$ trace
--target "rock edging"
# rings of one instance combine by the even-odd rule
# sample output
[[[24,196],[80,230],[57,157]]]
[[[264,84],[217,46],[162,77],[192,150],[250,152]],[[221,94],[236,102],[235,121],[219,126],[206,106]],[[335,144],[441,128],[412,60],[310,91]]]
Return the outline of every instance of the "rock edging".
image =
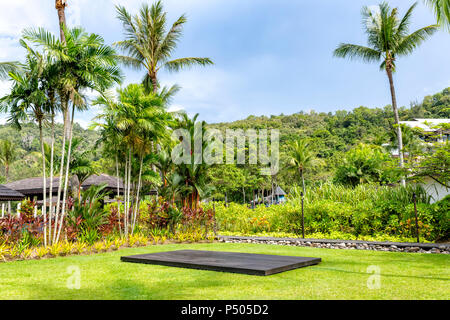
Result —
[[[284,238],[264,237],[223,236],[217,236],[219,242],[230,243],[243,243],[266,244],[276,245],[297,246],[323,248],[333,249],[364,250],[382,251],[401,252],[431,253],[436,254],[450,254],[450,244],[446,243],[441,244],[437,243],[410,243],[388,242],[374,242],[368,241],[346,240],[311,239]]]

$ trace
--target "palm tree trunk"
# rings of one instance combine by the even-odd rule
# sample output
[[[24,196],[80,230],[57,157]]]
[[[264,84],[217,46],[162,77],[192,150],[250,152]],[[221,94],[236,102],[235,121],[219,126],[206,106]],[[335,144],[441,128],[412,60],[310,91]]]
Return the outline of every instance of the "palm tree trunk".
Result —
[[[65,43],[66,41],[63,27],[66,27],[66,23],[65,10],[66,5],[65,0],[55,0],[55,7],[58,13],[59,24],[60,28],[60,38],[62,43]]]
[[[69,142],[67,158],[67,159],[64,188],[63,197],[62,212],[59,225],[57,239],[56,237],[56,242],[58,242],[64,221],[65,214],[66,208],[66,202],[68,186],[69,178],[70,161],[71,155],[72,142],[73,134],[73,125],[74,121],[75,105],[73,105],[72,108],[72,113],[70,121],[69,134]]]
[[[48,225],[49,231],[48,230],[49,236],[49,243],[51,242],[52,224],[53,212],[52,214],[53,203],[52,205],[53,189],[53,176],[54,156],[54,152],[55,132],[54,111],[52,111],[51,134],[51,149],[50,170],[50,178],[49,199],[49,227]]]
[[[121,219],[120,210],[120,199],[119,201],[120,193],[120,184],[119,167],[118,158],[118,154],[116,154],[116,167],[117,185],[117,209],[119,225],[119,232],[121,236],[122,232],[122,231],[120,227],[120,217]]]
[[[43,138],[42,121],[39,121],[39,125],[38,123],[39,128],[40,142],[42,159],[43,171],[43,204],[42,211],[44,222],[44,245],[46,248],[47,244],[47,222],[46,203],[47,205],[46,198],[47,191],[46,188],[46,162],[45,155]]]
[[[392,70],[391,68],[387,67],[386,69],[388,78],[389,80],[392,103],[393,113],[394,111],[395,122],[397,126],[397,134],[399,153],[400,164],[400,168],[404,169],[404,161],[403,148],[402,133],[399,121],[399,118],[397,106],[396,96],[393,79]],[[401,182],[403,186],[407,186],[404,178],[402,178]]]
[[[126,211],[127,213],[128,197],[127,199],[128,192],[127,194],[128,186],[128,157],[124,157],[126,158],[125,163],[124,182],[124,203],[123,201],[124,207],[124,229],[123,231],[126,236],[127,234],[127,216]]]
[[[302,185],[303,193],[306,194],[305,184],[303,172],[303,169],[299,169],[301,177],[302,183]]]
[[[55,216],[55,223],[54,230],[53,241],[54,243],[56,239],[57,229],[57,223],[59,220],[59,213],[61,206],[60,201],[63,181],[64,167],[65,154],[66,134],[67,120],[66,113],[68,113],[67,106],[65,99],[62,99],[61,103],[63,107],[63,123],[64,121],[63,127],[63,131],[64,131],[63,135],[62,148],[60,164],[59,181],[57,196],[57,202]]]
[[[139,200],[141,184],[141,180],[143,163],[143,155],[141,155],[140,164],[139,174],[138,179],[138,184],[137,188],[136,197],[135,211],[133,215],[133,223],[132,230],[134,230],[139,210]]]
[[[157,93],[158,87],[157,79],[156,74],[149,73],[149,76],[151,80],[153,89],[153,93]]]
[[[126,235],[128,235],[129,231],[129,223],[130,225],[129,217],[129,213],[131,206],[130,207],[131,201],[130,202],[131,188],[131,174],[132,164],[131,149],[129,149],[128,164],[128,172],[127,191],[127,209],[125,213],[126,217],[127,224]]]

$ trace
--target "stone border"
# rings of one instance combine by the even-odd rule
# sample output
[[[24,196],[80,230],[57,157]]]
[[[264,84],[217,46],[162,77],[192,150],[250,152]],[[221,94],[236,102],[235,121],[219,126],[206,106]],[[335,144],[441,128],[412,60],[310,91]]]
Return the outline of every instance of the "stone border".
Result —
[[[390,242],[379,242],[351,240],[340,240],[318,239],[286,238],[262,237],[225,236],[219,236],[217,237],[219,242],[232,243],[245,243],[264,244],[311,247],[337,249],[347,249],[368,250],[381,251],[404,252],[432,253],[450,254],[450,243],[412,243]]]

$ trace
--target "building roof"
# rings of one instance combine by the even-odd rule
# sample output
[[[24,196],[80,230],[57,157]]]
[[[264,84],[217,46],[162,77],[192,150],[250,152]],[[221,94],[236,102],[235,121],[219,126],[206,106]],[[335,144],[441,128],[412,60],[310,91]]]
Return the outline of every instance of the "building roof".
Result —
[[[32,178],[29,178],[16,181],[4,185],[9,188],[20,192],[27,195],[41,194],[43,189],[43,181],[42,177],[36,177]],[[82,188],[86,189],[93,185],[106,184],[108,189],[117,189],[117,178],[104,174],[94,175],[90,177],[82,184]],[[59,184],[59,177],[55,177],[53,180],[52,192],[57,192]],[[50,186],[50,177],[46,181],[46,189],[49,190]],[[119,181],[119,186],[120,190],[123,190],[123,183],[121,179]]]
[[[440,124],[445,124],[450,123],[450,119],[414,119],[414,121],[400,121],[400,124],[404,124],[412,128],[419,128],[425,130],[423,131],[432,132],[437,131],[437,129],[432,127],[439,125]]]
[[[24,199],[25,197],[23,194],[15,190],[9,188],[4,185],[0,185],[0,201],[20,201]]]
[[[102,174],[98,175],[93,175],[88,178],[82,185],[83,189],[88,188],[93,185],[108,184],[106,185],[110,188],[116,188],[117,190],[117,177],[110,176],[105,174]],[[123,190],[123,183],[122,179],[119,179],[119,188]]]

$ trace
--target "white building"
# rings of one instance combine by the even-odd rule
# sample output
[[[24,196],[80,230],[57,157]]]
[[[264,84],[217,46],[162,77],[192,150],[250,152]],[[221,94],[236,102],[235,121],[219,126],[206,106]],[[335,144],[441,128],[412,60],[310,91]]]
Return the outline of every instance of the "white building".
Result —
[[[427,142],[440,142],[442,143],[450,141],[450,130],[443,130],[435,127],[444,124],[450,124],[450,119],[416,119],[413,121],[400,121],[400,123],[408,126],[412,128],[418,128],[422,129],[425,134],[433,134],[436,138],[432,141]],[[432,197],[432,203],[436,202],[442,199],[446,196],[450,194],[450,189],[440,184],[434,180],[428,177],[424,178],[423,185],[428,194]],[[392,152],[393,156],[398,156],[398,149]]]

